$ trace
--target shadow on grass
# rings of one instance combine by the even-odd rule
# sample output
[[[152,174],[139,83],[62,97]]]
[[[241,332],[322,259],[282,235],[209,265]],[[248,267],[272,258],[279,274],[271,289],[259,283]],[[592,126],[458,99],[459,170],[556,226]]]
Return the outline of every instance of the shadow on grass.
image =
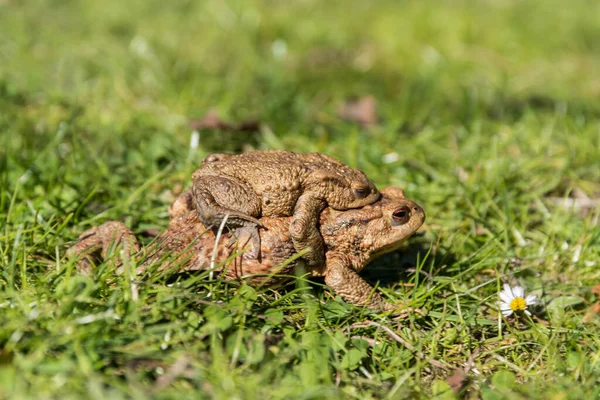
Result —
[[[442,275],[446,276],[453,273],[449,272],[445,266],[454,264],[457,260],[453,253],[444,250],[430,251],[431,244],[423,242],[417,242],[407,247],[394,252],[383,255],[365,267],[360,275],[371,284],[377,284],[381,287],[392,287],[400,283],[406,283],[414,280],[414,274],[421,270],[421,277],[419,281],[430,279],[438,275]]]

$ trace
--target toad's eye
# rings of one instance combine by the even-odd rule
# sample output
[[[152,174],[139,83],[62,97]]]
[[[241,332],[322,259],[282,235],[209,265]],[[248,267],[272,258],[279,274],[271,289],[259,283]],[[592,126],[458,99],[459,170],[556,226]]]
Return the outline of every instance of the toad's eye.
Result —
[[[364,188],[357,188],[355,189],[354,190],[355,196],[358,198],[362,198],[366,197],[368,193],[368,189]]]
[[[410,218],[410,211],[408,207],[404,206],[402,206],[394,211],[392,215],[394,222],[399,225],[402,225],[408,222]]]

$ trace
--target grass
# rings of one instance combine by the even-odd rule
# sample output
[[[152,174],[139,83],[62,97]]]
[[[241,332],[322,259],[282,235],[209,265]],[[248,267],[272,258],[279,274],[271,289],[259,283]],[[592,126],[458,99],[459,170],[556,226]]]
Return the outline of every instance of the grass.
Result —
[[[600,4],[595,2],[518,1],[347,2],[197,1],[13,1],[0,1],[0,132],[2,136],[0,210],[0,398],[394,398],[575,399],[600,397],[600,299],[592,290],[600,283],[600,237],[598,203],[600,196],[600,76]],[[122,220],[136,232],[167,226],[167,206],[207,152],[240,151],[253,147],[325,152],[363,170],[380,186],[399,185],[428,212],[424,235],[411,239],[405,253],[387,256],[364,272],[394,301],[406,301],[426,311],[400,322],[335,300],[322,283],[298,278],[295,284],[279,291],[190,276],[171,285],[165,276],[144,276],[134,283],[114,275],[111,260],[100,266],[101,278],[95,281],[79,276],[65,256],[65,249],[87,228],[112,219]],[[502,283],[519,284],[541,299],[532,319],[499,320],[495,305]],[[201,118],[212,107],[231,124],[257,118],[263,127],[256,133],[219,133],[202,130],[198,149],[190,148],[189,120]],[[336,117],[343,100],[367,95],[376,97],[380,123],[368,129]],[[596,204],[589,210],[559,206],[560,197],[582,203],[586,195]],[[385,163],[383,155],[397,152],[399,160]],[[402,272],[406,264],[424,273]]]

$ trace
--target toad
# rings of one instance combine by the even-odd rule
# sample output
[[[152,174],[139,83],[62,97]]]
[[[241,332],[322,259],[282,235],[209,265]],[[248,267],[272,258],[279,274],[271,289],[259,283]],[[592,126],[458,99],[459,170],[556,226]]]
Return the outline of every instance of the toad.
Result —
[[[346,210],[362,207],[378,200],[380,192],[361,170],[351,168],[330,156],[318,153],[299,153],[277,150],[263,150],[236,155],[220,154],[210,154],[192,176],[193,183],[192,192],[184,195],[183,202],[193,201],[203,224],[217,228],[227,215],[226,225],[232,229],[241,247],[251,240],[251,256],[259,257],[260,237],[257,230],[262,226],[257,217],[292,217],[288,230],[296,251],[305,251],[303,257],[310,267],[322,264],[324,260],[324,243],[317,226],[320,212],[327,206],[337,210]]]
[[[395,187],[388,187],[382,191],[382,197],[377,202],[359,209],[339,211],[327,206],[320,214],[319,221],[320,233],[324,239],[325,259],[323,263],[315,266],[307,266],[305,260],[293,256],[298,253],[288,231],[294,217],[261,217],[258,231],[261,238],[260,259],[239,253],[235,247],[227,243],[231,233],[222,231],[223,237],[217,242],[215,233],[204,225],[195,211],[181,209],[181,213],[173,216],[169,228],[148,248],[141,250],[134,235],[123,223],[112,221],[84,232],[77,243],[67,251],[67,256],[79,258],[78,269],[87,274],[92,273],[91,254],[102,252],[103,257],[115,241],[119,242],[125,251],[132,252],[137,251],[142,260],[136,272],[142,273],[150,267],[158,265],[158,270],[182,272],[204,270],[214,267],[214,271],[226,279],[245,278],[252,283],[269,284],[288,280],[298,268],[303,268],[313,276],[324,277],[326,283],[334,292],[347,302],[374,310],[393,311],[399,308],[389,303],[364,280],[358,274],[369,262],[381,255],[398,249],[403,241],[416,232],[426,219],[422,208],[411,200],[406,199],[402,190]]]

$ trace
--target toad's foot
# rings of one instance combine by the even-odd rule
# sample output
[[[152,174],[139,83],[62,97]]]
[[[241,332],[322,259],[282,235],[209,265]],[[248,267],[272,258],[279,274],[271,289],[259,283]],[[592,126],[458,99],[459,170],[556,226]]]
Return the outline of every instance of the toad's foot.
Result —
[[[111,249],[121,247],[121,251],[118,253],[120,257],[127,257],[140,250],[139,243],[133,233],[122,222],[116,221],[109,221],[99,226],[89,229],[81,234],[77,242],[67,250],[66,254],[68,258],[77,258],[77,268],[83,275],[91,275],[93,265],[100,255],[102,259],[106,259],[107,255]],[[119,264],[122,264],[122,260],[119,260]]]
[[[254,226],[244,226],[231,230],[232,234],[229,245],[230,246],[237,242],[237,248],[239,252],[244,252],[244,257],[260,260],[261,250],[261,242],[258,228]],[[250,248],[246,250],[248,243],[250,243]]]

